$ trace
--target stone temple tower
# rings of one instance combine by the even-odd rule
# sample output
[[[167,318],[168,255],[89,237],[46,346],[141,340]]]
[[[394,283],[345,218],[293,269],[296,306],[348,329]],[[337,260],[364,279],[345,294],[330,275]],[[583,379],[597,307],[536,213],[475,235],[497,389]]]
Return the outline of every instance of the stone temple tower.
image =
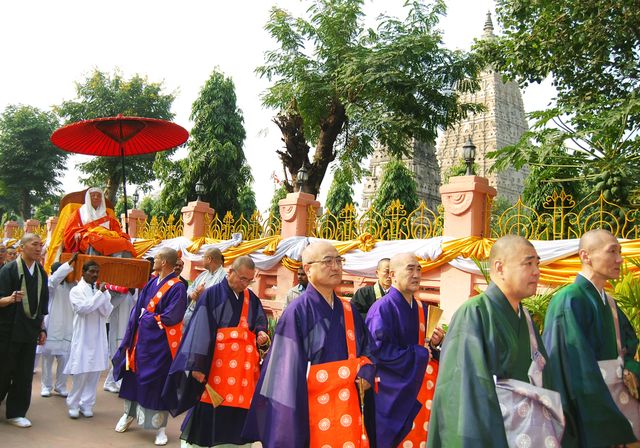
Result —
[[[440,172],[435,153],[435,148],[433,143],[423,143],[414,139],[412,143],[412,149],[408,157],[404,157],[402,160],[410,171],[414,173],[417,185],[418,199],[424,201],[426,205],[430,210],[435,211],[440,202],[439,185],[440,187]],[[363,209],[367,209],[371,206],[382,179],[382,173],[384,166],[390,159],[383,147],[377,147],[374,152],[371,159],[369,169],[371,175],[365,179],[363,191],[363,197],[361,207]]]
[[[523,191],[524,181],[528,173],[526,169],[516,171],[513,167],[499,173],[488,173],[493,161],[485,157],[486,153],[516,143],[528,129],[521,92],[515,82],[503,82],[501,75],[490,66],[480,73],[481,88],[477,92],[462,96],[461,101],[481,103],[486,107],[486,111],[478,114],[472,114],[442,135],[437,148],[437,156],[442,174],[446,173],[452,165],[457,165],[462,159],[462,147],[469,136],[477,148],[475,161],[477,168],[477,175],[487,177],[491,185],[497,189],[498,197],[504,198],[513,203]],[[490,13],[488,13],[484,26],[483,39],[495,37]]]

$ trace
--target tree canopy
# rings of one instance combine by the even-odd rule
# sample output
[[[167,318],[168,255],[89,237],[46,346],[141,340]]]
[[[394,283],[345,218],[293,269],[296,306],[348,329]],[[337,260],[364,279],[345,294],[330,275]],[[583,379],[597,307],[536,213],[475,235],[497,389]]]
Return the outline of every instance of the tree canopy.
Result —
[[[325,204],[327,209],[336,216],[348,205],[354,203],[353,196],[354,193],[352,185],[354,181],[350,171],[340,167],[335,170],[333,179],[327,195],[326,203]]]
[[[407,18],[403,20],[385,16],[378,18],[376,29],[364,27],[363,0],[312,0],[307,18],[294,17],[279,7],[273,8],[266,29],[279,44],[279,48],[266,53],[264,64],[256,71],[272,82],[263,98],[264,104],[278,111],[274,121],[281,130],[284,147],[277,152],[293,179],[304,162],[309,164],[308,192],[317,194],[329,164],[337,158],[344,165],[349,165],[358,179],[362,173],[359,162],[374,150],[372,144],[376,140],[398,156],[408,151],[411,137],[426,141],[435,141],[438,129],[450,125],[471,111],[481,110],[479,105],[460,103],[459,95],[477,88],[477,62],[470,54],[445,49],[437,25],[445,10],[444,1],[438,0],[429,2],[407,1]],[[311,161],[309,154],[311,146],[316,147]]]
[[[381,214],[390,206],[392,201],[399,200],[408,214],[414,211],[418,206],[417,186],[414,174],[406,166],[401,160],[395,159],[391,159],[383,168],[382,176],[380,185],[373,202],[373,208]]]
[[[497,0],[498,18],[504,30],[503,35],[481,41],[477,45],[480,54],[498,70],[510,78],[518,80],[523,87],[551,76],[558,95],[554,105],[547,110],[530,114],[535,124],[519,143],[488,155],[497,157],[496,170],[512,164],[517,168],[529,163],[531,169],[524,197],[538,207],[551,190],[561,187],[579,201],[581,195],[602,193],[606,200],[624,206],[640,199],[640,182],[638,125],[640,117],[640,101],[636,98],[640,84],[640,9],[634,0],[595,0],[587,2],[540,0],[533,1]]]
[[[136,116],[171,120],[174,116],[171,112],[171,107],[176,95],[163,92],[163,83],[154,83],[137,74],[130,79],[124,79],[119,70],[110,75],[96,69],[84,80],[76,84],[77,99],[65,101],[54,110],[68,123],[95,118],[115,116],[119,114],[127,116]],[[106,196],[115,204],[116,194],[122,183],[122,174],[121,162],[118,157],[96,157],[90,161],[79,164],[79,169],[87,176],[81,179],[86,185],[106,187]],[[172,151],[166,151],[153,154],[127,157],[126,162],[127,181],[144,187],[156,178],[153,168],[154,159],[167,159]]]
[[[0,116],[0,206],[6,211],[16,212],[23,219],[30,218],[31,206],[53,199],[60,188],[59,176],[64,172],[67,154],[54,146],[50,141],[50,135],[58,126],[58,120],[54,114],[42,111],[34,107],[23,105],[9,105]]]
[[[519,143],[487,155],[496,158],[495,168],[499,170],[511,163],[517,170],[526,164],[534,168],[534,182],[558,184],[573,194],[585,194],[602,193],[605,199],[620,206],[627,206],[640,199],[640,124],[629,118],[640,114],[640,99],[632,98],[604,111],[596,104],[570,109],[574,114],[567,118],[569,110],[559,107],[531,114],[536,122],[530,131],[524,134]],[[530,185],[526,190],[536,198],[535,203],[541,203],[544,192],[550,190],[548,185],[544,189]]]
[[[493,40],[481,42],[480,48],[499,71],[525,85],[529,83],[540,82],[551,75],[558,93],[559,105],[581,105],[587,102],[597,102],[606,107],[606,99],[623,99],[640,88],[640,10],[637,0],[606,0],[572,1],[539,0],[533,1],[497,0],[497,17],[503,28],[503,35]]]
[[[174,171],[166,179],[161,198],[167,209],[172,210],[181,208],[189,198],[196,199],[195,185],[199,180],[203,183],[205,191],[200,198],[209,203],[222,216],[229,210],[237,217],[243,212],[247,218],[256,210],[255,195],[251,189],[253,179],[243,151],[243,146],[246,135],[242,113],[237,106],[234,82],[215,69],[202,88],[192,107],[191,119],[194,123],[188,147],[189,151],[187,158],[177,163],[171,162],[165,164],[164,171]]]

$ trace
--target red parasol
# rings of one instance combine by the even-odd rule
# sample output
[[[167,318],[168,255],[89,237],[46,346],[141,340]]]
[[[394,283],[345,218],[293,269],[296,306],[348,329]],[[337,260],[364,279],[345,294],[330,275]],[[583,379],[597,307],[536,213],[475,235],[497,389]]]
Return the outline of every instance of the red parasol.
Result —
[[[126,180],[124,157],[135,155],[139,155],[171,149],[185,143],[189,135],[183,127],[171,122],[158,119],[139,117],[125,117],[120,114],[116,117],[100,118],[76,122],[56,130],[51,137],[52,143],[61,149],[71,152],[89,155],[121,157],[122,163],[125,212],[126,217],[127,209]]]

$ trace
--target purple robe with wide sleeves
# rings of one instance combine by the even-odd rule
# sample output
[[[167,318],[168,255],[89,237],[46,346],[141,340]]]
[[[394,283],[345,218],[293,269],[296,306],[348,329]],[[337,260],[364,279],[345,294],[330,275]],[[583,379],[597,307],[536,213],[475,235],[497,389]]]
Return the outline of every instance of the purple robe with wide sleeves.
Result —
[[[165,293],[157,305],[155,312],[145,310],[150,301],[164,284],[171,279],[177,279],[173,272],[160,281],[155,277],[150,280],[140,293],[137,302],[131,312],[126,332],[122,342],[112,360],[114,368],[114,379],[123,379],[119,396],[125,399],[136,402],[145,408],[156,410],[168,410],[167,406],[160,397],[172,360],[165,330],[158,326],[155,316],[160,315],[161,322],[166,326],[172,326],[180,323],[187,305],[186,289],[183,283],[178,281]],[[126,371],[126,351],[133,346],[136,330],[138,338],[136,348],[136,372]]]
[[[272,346],[263,366],[246,422],[244,433],[247,438],[260,440],[264,448],[286,447],[296,448],[309,446],[309,419],[306,375],[309,363],[313,365],[347,359],[347,351],[344,322],[344,311],[334,294],[334,307],[330,307],[326,301],[310,283],[302,294],[286,308],[277,325]],[[375,364],[375,360],[372,354],[373,342],[357,310],[352,307],[355,327],[357,356],[367,356]],[[364,365],[358,375],[373,384],[375,369],[373,365]],[[343,306],[353,306],[348,303]]]
[[[400,292],[392,287],[387,295],[374,303],[367,315],[366,324],[377,346],[377,371],[380,381],[375,399],[376,440],[379,447],[396,447],[410,431],[414,420],[422,405],[416,399],[422,383],[429,358],[427,348],[418,345],[419,328],[418,315],[419,309],[414,299],[410,306]],[[427,321],[427,307],[423,306],[425,321]]]
[[[247,412],[246,409],[221,405],[215,409],[211,404],[199,401],[205,386],[194,379],[188,372],[195,371],[202,372],[208,377],[215,349],[215,340],[218,328],[238,327],[243,304],[243,296],[239,299],[231,289],[226,278],[221,282],[206,289],[204,294],[199,298],[191,320],[184,331],[181,343],[173,363],[162,394],[169,407],[170,413],[175,416],[191,408],[182,425],[182,439],[200,446],[212,446],[225,443],[240,444],[252,441],[241,438],[241,432]],[[267,320],[259,298],[249,289],[250,297],[248,315],[249,329],[257,335],[260,331],[267,331]]]

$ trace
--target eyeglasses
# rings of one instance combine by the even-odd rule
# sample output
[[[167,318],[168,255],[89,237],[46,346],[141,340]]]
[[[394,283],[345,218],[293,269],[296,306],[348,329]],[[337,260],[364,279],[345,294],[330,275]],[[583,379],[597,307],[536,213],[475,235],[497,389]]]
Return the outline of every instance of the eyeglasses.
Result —
[[[239,274],[236,270],[232,269],[230,269],[230,272],[232,272],[237,275],[239,281],[244,284],[251,284],[255,282],[255,277],[250,278],[239,275]]]
[[[304,264],[313,264],[320,263],[324,265],[325,267],[340,266],[346,261],[344,257],[339,256],[337,257],[326,257],[321,260],[307,262],[307,263]]]

